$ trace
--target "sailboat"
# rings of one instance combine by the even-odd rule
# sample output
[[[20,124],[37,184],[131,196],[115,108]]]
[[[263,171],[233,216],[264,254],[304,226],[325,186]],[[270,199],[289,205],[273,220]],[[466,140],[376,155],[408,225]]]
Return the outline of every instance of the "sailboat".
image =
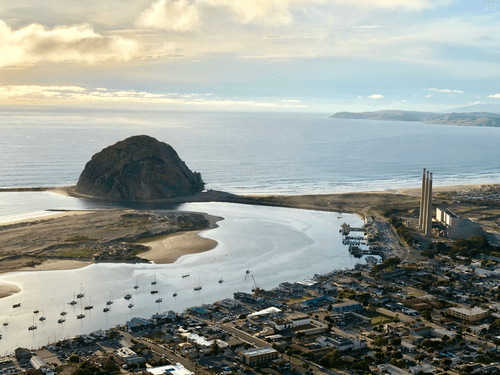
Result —
[[[108,312],[110,311],[110,308],[106,306],[103,310],[103,312],[107,313]]]
[[[65,319],[64,318],[60,318],[58,321],[59,324],[61,324],[65,322]]]
[[[89,300],[89,304],[84,307],[85,310],[89,310],[93,309],[93,306],[90,301],[90,297]]]
[[[7,316],[6,319],[4,323],[3,322],[3,326],[8,326],[9,324],[8,319],[7,321]]]
[[[44,315],[44,310],[42,313],[42,316],[40,316],[39,321],[43,321],[47,319],[46,318]]]
[[[106,306],[107,304],[108,306],[112,304],[113,304],[113,302],[111,292],[110,293],[110,299],[106,302]]]
[[[162,298],[158,298],[155,302],[156,303],[162,303],[163,301],[163,299]]]
[[[33,318],[33,322],[32,326],[28,327],[28,330],[33,330],[37,329],[37,325],[36,327],[34,320],[34,316]]]
[[[81,283],[81,292],[79,294],[78,293],[76,297],[79,298],[83,298],[84,296],[83,287]]]
[[[220,277],[219,283],[223,283],[224,281],[222,277],[222,273],[221,275],[221,279]]]
[[[60,315],[63,316],[67,314],[66,310],[65,312],[65,308],[63,305],[63,311],[60,312]]]
[[[33,312],[34,314],[38,314],[39,313],[39,309],[37,307]]]
[[[77,303],[76,299],[75,298],[75,293],[74,291],[73,299],[70,303],[69,301],[69,305],[76,305]]]
[[[131,301],[128,306],[128,308],[133,308],[134,306],[133,302]]]
[[[151,282],[152,285],[156,285],[157,284],[156,279],[156,275],[154,275],[154,281]]]
[[[138,289],[139,287],[138,282],[138,278],[136,278],[136,284],[134,285],[134,289]]]
[[[200,281],[198,278],[198,285],[194,287],[194,291],[198,291],[202,289],[202,287],[200,283]]]
[[[177,295],[177,291],[176,291],[173,293],[173,297],[176,297]]]
[[[83,310],[81,310],[81,314],[77,315],[77,319],[81,319],[85,318],[85,315],[83,314]]]

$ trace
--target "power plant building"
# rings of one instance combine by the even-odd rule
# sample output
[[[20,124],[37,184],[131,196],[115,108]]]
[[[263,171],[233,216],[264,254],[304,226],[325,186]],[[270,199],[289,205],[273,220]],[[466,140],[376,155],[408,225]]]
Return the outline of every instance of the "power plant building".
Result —
[[[484,231],[480,225],[466,218],[462,218],[452,211],[446,208],[436,208],[436,219],[444,228],[439,234],[451,239],[469,238],[473,236],[484,235]]]

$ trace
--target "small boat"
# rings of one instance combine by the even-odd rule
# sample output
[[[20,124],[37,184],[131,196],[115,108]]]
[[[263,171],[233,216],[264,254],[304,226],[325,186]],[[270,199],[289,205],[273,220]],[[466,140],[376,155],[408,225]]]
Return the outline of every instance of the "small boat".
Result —
[[[132,298],[133,297],[129,294],[126,294],[124,297],[125,300],[128,300]]]
[[[221,278],[219,280],[219,284],[223,283],[224,280],[223,279],[221,274]]]
[[[6,320],[3,324],[3,326],[8,326],[9,324],[10,323]]]
[[[83,314],[79,314],[78,316],[77,314],[77,319],[81,319],[85,318],[85,315]]]
[[[61,317],[62,316],[64,316],[68,313],[64,310],[66,309],[63,307],[63,311],[60,312]]]
[[[89,310],[93,309],[93,304],[92,306],[91,302],[89,297],[89,304],[84,307],[85,310]]]
[[[200,280],[198,280],[198,285],[194,287],[194,291],[198,291],[202,289],[202,287],[200,283]]]
[[[156,285],[157,284],[156,277],[155,275],[154,277],[154,281],[151,282],[152,285]]]
[[[108,306],[113,304],[112,296],[111,295],[111,291],[110,293],[110,299],[106,302],[106,306],[107,304]]]
[[[105,313],[110,311],[109,307],[105,307],[103,310],[104,313],[105,311]]]
[[[42,316],[40,316],[39,321],[45,321],[46,319],[45,315],[44,317],[44,312],[42,312]]]
[[[83,298],[84,296],[83,287],[81,283],[81,292],[75,296],[78,298]]]
[[[35,314],[38,314],[39,313],[39,309],[38,308],[32,312]]]
[[[17,308],[21,307],[21,303],[17,303],[13,305],[13,308]]]
[[[177,296],[177,292],[174,292],[173,295],[173,297],[176,297]]]
[[[133,308],[134,306],[133,302],[132,304],[131,302],[128,306],[128,308]]]
[[[152,289],[151,294],[156,294],[160,291],[156,290],[153,290]]]
[[[163,299],[162,298],[158,298],[155,302],[156,303],[162,303],[163,301]]]
[[[67,304],[72,305],[76,305],[77,303],[77,301],[75,299],[75,292],[73,298],[73,300]]]
[[[60,318],[58,321],[59,325],[60,324],[65,322],[65,319],[64,318]]]
[[[246,274],[250,274],[251,271],[248,269],[246,270]]]
[[[34,316],[33,318],[33,322],[32,326],[28,327],[28,330],[33,330],[37,329],[37,325],[36,327],[34,320]]]
[[[136,277],[136,285],[134,285],[134,289],[138,289],[139,287],[138,283],[138,279]]]
[[[184,275],[183,273],[182,278],[186,278],[190,276],[190,274],[188,273],[185,274]]]

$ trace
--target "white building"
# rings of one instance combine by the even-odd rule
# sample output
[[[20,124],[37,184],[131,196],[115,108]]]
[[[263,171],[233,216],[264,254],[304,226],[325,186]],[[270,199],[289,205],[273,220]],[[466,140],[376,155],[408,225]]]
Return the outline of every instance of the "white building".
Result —
[[[38,369],[42,371],[43,374],[48,375],[54,375],[55,371],[54,366],[49,365],[42,360],[39,356],[34,356],[30,358],[30,363],[34,369],[38,370]]]
[[[127,365],[144,362],[144,358],[135,353],[134,351],[129,348],[125,347],[119,348],[121,349],[116,350],[115,354],[124,361]]]
[[[446,226],[445,233],[446,237],[452,239],[467,238],[478,235],[482,235],[484,233],[480,225],[468,219],[459,217],[456,213],[446,208],[436,208],[436,220],[442,224]]]

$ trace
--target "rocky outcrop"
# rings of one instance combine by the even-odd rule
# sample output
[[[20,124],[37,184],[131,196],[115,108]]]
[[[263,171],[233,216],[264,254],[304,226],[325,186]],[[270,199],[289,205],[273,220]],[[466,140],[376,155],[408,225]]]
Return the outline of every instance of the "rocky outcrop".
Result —
[[[165,199],[199,193],[203,190],[204,184],[200,174],[191,171],[179,157],[175,150],[169,145],[148,136],[142,135],[128,138],[104,149],[92,157],[81,174],[75,189],[77,193],[117,200],[130,200],[137,201]]]

